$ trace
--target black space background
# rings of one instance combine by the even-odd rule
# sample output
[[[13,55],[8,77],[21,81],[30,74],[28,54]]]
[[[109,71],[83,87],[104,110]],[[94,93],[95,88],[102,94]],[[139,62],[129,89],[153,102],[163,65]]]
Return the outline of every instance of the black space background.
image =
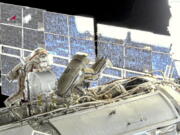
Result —
[[[159,34],[169,35],[169,32],[167,31],[167,27],[169,23],[169,19],[171,15],[170,12],[167,0],[119,0],[115,2],[112,0],[105,0],[101,2],[101,1],[96,0],[95,2],[93,1],[85,0],[81,2],[69,0],[56,0],[58,1],[52,0],[16,0],[12,1],[8,0],[0,0],[0,2],[8,3],[17,5],[21,5],[31,7],[43,9],[53,12],[69,14],[74,15],[78,15],[92,17],[94,18],[96,23],[99,23],[124,27],[149,31]],[[0,101],[1,105],[2,103],[6,97],[2,96],[0,96]]]
[[[131,28],[135,28],[150,31],[156,33],[169,35],[168,34],[167,28],[170,16],[171,16],[170,13],[168,4],[168,0],[116,0],[118,1],[108,0],[100,1],[96,0],[95,2],[91,0],[84,0],[80,2],[81,1],[73,0],[0,0],[0,2],[8,3],[43,9],[49,11],[68,14],[75,15],[89,16],[95,18],[96,22],[98,23],[102,23],[112,25],[127,27]]]

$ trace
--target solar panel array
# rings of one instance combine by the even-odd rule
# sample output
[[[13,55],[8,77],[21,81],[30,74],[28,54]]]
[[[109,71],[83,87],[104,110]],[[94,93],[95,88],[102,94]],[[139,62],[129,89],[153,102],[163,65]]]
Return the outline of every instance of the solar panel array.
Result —
[[[58,79],[73,55],[77,52],[84,52],[88,53],[90,58],[95,59],[95,52],[94,37],[93,18],[81,17],[68,15],[49,12],[44,10],[27,7],[12,5],[10,4],[0,3],[0,37],[1,59],[1,63],[2,67],[1,71],[2,81],[2,88],[1,92],[5,95],[10,95],[17,90],[17,82],[10,83],[5,77],[8,71],[10,71],[14,66],[20,62],[20,57],[25,57],[31,53],[35,49],[39,47],[45,48],[52,54],[53,58],[53,64],[52,69],[55,73]],[[86,28],[83,28],[79,33],[80,22],[86,23]]]
[[[162,76],[168,66],[172,64],[172,61],[170,53],[170,44],[169,47],[158,47],[158,44],[153,45],[148,43],[143,43],[137,42],[132,40],[131,35],[131,30],[127,29],[125,33],[124,29],[120,30],[123,35],[122,34],[119,38],[117,35],[113,37],[111,34],[105,34],[104,36],[104,32],[102,29],[103,25],[107,28],[112,29],[114,29],[109,26],[98,24],[99,31],[98,32],[98,57],[106,56],[107,57],[111,60],[114,66],[111,70],[105,72],[108,74],[113,75],[113,79],[115,79],[115,77],[131,77],[139,75],[148,74],[150,74]],[[103,82],[108,82],[112,80],[112,78],[103,77],[105,78]],[[121,72],[121,74],[114,74],[118,71],[117,70]],[[177,75],[177,72],[173,75],[173,76]],[[116,70],[117,71],[112,71],[112,70]]]
[[[10,95],[17,90],[17,82],[10,83],[5,77],[8,71],[10,71],[14,66],[20,62],[20,58],[29,55],[32,51],[38,47],[46,48],[53,57],[53,62],[52,69],[58,78],[60,77],[67,65],[73,55],[77,52],[83,52],[88,53],[90,58],[94,61],[96,58],[95,50],[94,33],[94,22],[93,18],[83,17],[50,12],[44,10],[27,7],[12,5],[10,4],[0,3],[0,46],[1,68],[2,88],[1,93],[5,95]],[[171,59],[169,53],[169,48],[156,47],[149,44],[139,43],[131,40],[131,33],[125,31],[124,34],[119,36],[119,38],[114,37],[104,36],[100,33],[103,32],[98,28],[98,36],[97,57],[107,56],[112,62],[114,66],[113,68],[109,68],[104,71],[103,76],[98,82],[94,82],[91,86],[95,86],[99,84],[103,84],[112,80],[121,78],[134,76],[149,73],[155,70],[161,70],[165,71],[167,65],[171,64]],[[158,72],[154,74],[159,74]],[[176,73],[173,75],[177,75]]]

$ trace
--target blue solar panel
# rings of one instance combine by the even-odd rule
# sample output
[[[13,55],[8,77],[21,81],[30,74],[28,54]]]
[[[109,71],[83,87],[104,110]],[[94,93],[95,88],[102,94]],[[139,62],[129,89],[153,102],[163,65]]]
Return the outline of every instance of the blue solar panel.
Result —
[[[0,24],[0,44],[2,44],[16,47],[21,48],[22,46],[22,29],[20,28],[15,27],[11,26],[8,26]]]
[[[45,41],[46,49],[48,50],[50,54],[62,56],[69,56],[68,45],[68,39],[67,37],[61,36],[50,34],[46,34],[45,37]]]
[[[3,64],[2,65],[2,73],[5,74],[7,73],[14,68],[14,66],[18,64],[19,62],[20,64],[20,60],[18,58],[6,56],[7,55],[1,55],[1,59]]]
[[[28,51],[24,51],[24,57],[26,57],[30,55],[32,53]]]
[[[170,48],[168,48],[157,46],[152,46],[152,50],[154,51],[166,53],[170,53]]]
[[[137,76],[141,76],[143,74],[140,74],[133,72],[126,71],[126,77],[132,77]]]
[[[68,64],[68,60],[66,59],[59,58],[57,57],[53,57],[53,63],[58,64],[67,65]]]
[[[153,71],[159,71],[160,70],[164,72],[166,68],[166,66],[171,64],[171,59],[169,55],[168,54],[156,53],[152,53],[152,67]],[[153,74],[162,75],[161,73],[157,72],[156,72]]]
[[[82,52],[87,53],[89,54],[89,58],[94,59],[95,59],[96,55],[95,57],[95,48],[94,41],[90,40],[81,40],[72,38],[70,39],[71,45],[71,56],[75,55],[77,52]]]
[[[110,68],[106,68],[103,73],[106,74],[108,74],[120,77],[122,76],[121,73],[121,71],[119,70],[114,69]]]
[[[1,15],[0,19],[1,17],[0,23],[4,23],[14,25],[21,26],[22,24],[22,8],[23,7],[14,5],[6,4],[1,3],[0,11]]]
[[[99,33],[98,37],[98,41],[102,41],[105,42],[110,43],[123,44],[124,42],[124,40],[122,39],[118,39],[109,37],[101,36]],[[121,38],[120,36],[119,38]]]
[[[178,69],[179,71],[178,67],[179,66],[174,64],[180,64],[176,62],[178,61],[174,62],[173,61],[172,69],[173,73],[172,74],[172,78],[176,78],[174,79],[180,78],[180,74],[178,74]]]
[[[110,59],[113,64],[114,67],[123,67],[124,62],[123,61],[123,46],[119,45],[113,45],[109,43],[103,43],[99,42],[98,45],[98,57],[104,57],[104,56]]]
[[[18,88],[17,86],[17,82],[9,82],[4,75],[3,77],[2,75],[2,85],[1,92],[3,95],[7,95],[8,96],[13,95],[11,94],[17,92]]]
[[[96,82],[91,82],[90,85],[90,87],[94,87],[98,86],[98,81],[94,81]]]
[[[137,71],[146,72],[150,72],[151,70],[151,51],[144,50],[135,48],[131,48],[129,47],[127,48],[126,49],[126,54],[125,67],[128,69]]]
[[[137,47],[135,48],[145,49],[149,49],[149,51],[152,50],[152,46],[150,45],[146,45],[148,44],[141,43],[130,41],[131,42],[127,42],[126,46]]]
[[[20,50],[10,48],[4,47],[2,47],[3,54],[4,53],[15,55],[20,56]]]
[[[94,24],[93,23],[89,25],[92,25],[90,26],[86,26],[87,28],[88,29],[82,33],[83,32],[78,31],[78,27],[80,27],[77,25],[83,25],[81,24],[76,24],[76,19],[78,18],[80,21],[80,19],[82,19],[77,17],[77,18],[75,16],[70,16],[69,19],[69,24],[70,36],[75,38],[88,39],[93,39],[94,35],[95,34],[90,33],[90,31],[89,32],[88,28],[91,28],[91,26],[93,30],[90,30],[93,31],[94,31],[93,27]]]
[[[98,85],[100,85],[110,82],[117,79],[108,77],[103,77],[98,81]]]
[[[175,67],[173,74],[173,76],[172,77],[176,79],[179,78],[180,78],[180,75],[178,73],[176,68]]]
[[[55,74],[57,79],[59,79],[64,71],[65,69],[65,68],[57,66],[54,66],[53,64],[52,69],[52,70]]]
[[[24,41],[23,48],[30,50],[33,50],[39,47],[45,48],[44,41],[44,33],[39,31],[32,30],[26,29],[24,29]]]
[[[68,35],[68,28],[67,19],[67,15],[54,13],[49,12],[45,12],[44,15],[44,23],[45,31],[47,32],[59,34],[64,35]]]
[[[32,8],[25,8],[27,7],[23,8],[23,27],[26,27],[34,29],[42,29],[44,28],[43,19],[43,10]]]

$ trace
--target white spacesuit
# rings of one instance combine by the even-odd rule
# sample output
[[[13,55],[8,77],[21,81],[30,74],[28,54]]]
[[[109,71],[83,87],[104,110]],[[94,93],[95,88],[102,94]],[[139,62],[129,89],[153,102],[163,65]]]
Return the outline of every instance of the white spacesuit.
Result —
[[[59,80],[58,81],[58,89],[56,93],[58,96],[65,97],[69,97],[71,93],[75,92],[80,92],[84,86],[82,85],[90,81],[94,81],[99,79],[101,74],[104,70],[107,67],[111,67],[112,65],[112,64],[108,59],[104,58],[102,58],[96,61],[95,64],[90,67],[88,67],[88,65],[90,61],[88,58],[88,54],[84,53],[76,53],[78,54],[74,55],[71,61],[68,65],[66,69]]]
[[[45,49],[41,48],[38,48],[35,50],[23,61],[14,67],[7,75],[8,80],[11,81],[18,80],[18,92],[12,95],[4,102],[7,105],[5,106],[10,106],[13,104],[18,103],[23,99],[27,100],[27,92],[24,91],[29,88],[26,87],[26,81],[29,73],[36,72],[45,72],[50,70],[50,64],[51,64],[48,58],[48,53]]]

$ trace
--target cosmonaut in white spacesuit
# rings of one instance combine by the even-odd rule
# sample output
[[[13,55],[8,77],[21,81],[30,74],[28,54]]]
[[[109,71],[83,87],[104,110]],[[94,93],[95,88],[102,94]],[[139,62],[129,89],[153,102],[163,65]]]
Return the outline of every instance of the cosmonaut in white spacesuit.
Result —
[[[89,68],[90,60],[88,57],[88,54],[80,52],[73,56],[72,60],[71,61],[68,65],[66,69],[59,80],[58,81],[58,89],[56,93],[58,96],[63,97],[69,97],[71,94],[72,93],[76,92],[80,94],[81,93],[85,92],[83,88],[85,87],[82,85],[91,81],[95,81],[99,79],[101,74],[107,66],[108,67],[112,67],[112,64],[109,59],[103,57],[99,59],[90,67]]]
[[[25,87],[25,81],[28,74],[28,73],[33,72],[44,72],[50,70],[50,62],[48,58],[48,53],[45,49],[41,48],[37,48],[27,57],[23,60],[21,60],[21,63],[20,63],[13,68],[9,73],[8,71],[7,77],[9,81],[19,80],[18,81],[18,89],[17,93],[16,93],[12,95],[4,102],[6,106],[11,106],[12,104],[19,103],[23,99],[25,99],[25,91],[24,93]]]

